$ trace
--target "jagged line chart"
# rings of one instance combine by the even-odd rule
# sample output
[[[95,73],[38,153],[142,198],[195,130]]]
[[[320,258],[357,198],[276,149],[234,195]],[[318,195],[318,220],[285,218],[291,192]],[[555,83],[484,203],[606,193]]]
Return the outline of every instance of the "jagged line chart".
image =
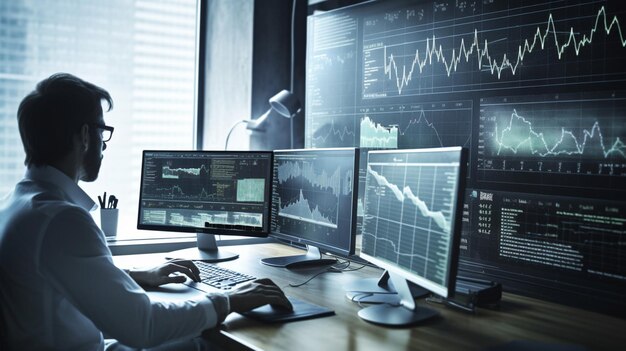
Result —
[[[168,165],[162,166],[162,178],[167,179],[179,179],[181,175],[189,177],[193,176],[197,177],[208,172],[207,168],[204,164],[199,167],[186,167],[172,168]]]
[[[278,177],[279,185],[293,179],[302,177],[308,181],[312,186],[324,189],[331,189],[332,195],[339,196],[341,192],[341,179],[340,168],[338,167],[331,173],[324,170],[317,172],[313,163],[304,161],[287,161],[278,165]]]
[[[567,30],[559,30],[555,24],[559,20],[549,13],[544,27],[538,25],[532,38],[523,39],[522,43],[517,46],[517,52],[511,52],[499,54],[490,53],[488,39],[481,40],[481,34],[476,27],[473,31],[473,38],[467,41],[462,37],[458,47],[451,50],[438,43],[438,35],[434,34],[426,40],[426,45],[422,50],[416,48],[412,61],[407,65],[398,63],[393,53],[388,54],[388,50],[391,46],[383,43],[364,45],[364,52],[383,49],[383,61],[382,66],[385,78],[393,82],[398,95],[402,95],[413,79],[419,74],[423,74],[429,66],[437,64],[442,65],[448,77],[457,71],[462,63],[468,63],[475,57],[477,72],[487,72],[499,80],[503,78],[503,73],[507,71],[514,77],[528,55],[553,49],[558,60],[562,60],[570,50],[578,57],[585,48],[591,46],[595,37],[601,33],[609,37],[613,32],[617,36],[620,48],[626,48],[626,43],[618,17],[607,15],[607,9],[603,6],[596,13],[594,25],[587,31],[572,26]],[[565,38],[559,38],[559,33],[569,33]],[[377,95],[370,92],[364,96],[376,97]],[[364,67],[365,71],[373,69],[370,67]],[[450,52],[446,57],[446,51]]]
[[[343,175],[340,166],[321,169],[315,160],[304,159],[281,160],[277,166],[275,175],[277,184],[279,210],[278,215],[280,216],[322,225],[328,227],[337,228],[339,217],[339,200],[344,190],[341,183]]]
[[[404,186],[402,190],[395,184],[389,182],[387,178],[375,171],[370,167],[368,165],[368,173],[372,175],[377,184],[388,188],[392,191],[396,199],[400,202],[408,201],[415,205],[423,217],[431,218],[438,227],[445,233],[449,233],[450,229],[450,222],[442,211],[435,211],[431,210],[426,202],[415,195],[409,186]]]
[[[279,210],[278,215],[280,216],[308,222],[337,229],[337,224],[332,222],[330,218],[328,218],[322,214],[317,206],[313,206],[311,210],[311,204],[304,197],[303,192],[300,188],[298,199],[294,202],[283,207],[281,200],[279,199]]]
[[[203,187],[198,191],[193,189],[186,193],[180,185],[174,185],[170,187],[158,187],[154,188],[155,194],[152,195],[162,199],[188,199],[207,200],[216,198],[216,194],[208,193],[206,189]]]
[[[454,194],[453,187],[449,185],[454,182],[456,166],[448,164],[397,163],[395,154],[390,154],[384,162],[372,161],[367,168],[365,207],[363,230],[363,253],[394,262],[423,276],[444,283],[446,264],[444,259],[451,239],[451,218]]]
[[[326,127],[328,131],[324,132],[321,128],[317,128],[311,137],[312,144],[316,147],[327,147],[340,146],[345,143],[352,144],[351,140],[347,140],[355,137],[355,133],[346,126],[343,126],[343,128],[336,128],[334,119],[331,119],[330,127]]]
[[[556,141],[549,145],[543,132],[536,132],[531,121],[524,117],[519,115],[514,108],[508,125],[500,131],[498,131],[498,123],[495,124],[494,140],[497,145],[497,156],[508,151],[517,155],[521,147],[527,147],[532,155],[536,155],[541,157],[565,155],[584,155],[588,142],[597,139],[601,150],[601,156],[605,158],[616,155],[626,158],[626,146],[618,136],[608,148],[602,134],[599,122],[595,121],[590,129],[584,129],[582,138],[575,135],[572,131],[562,127],[559,136]],[[520,130],[527,129],[528,137],[516,138],[522,140],[509,141],[509,135],[515,132],[514,122],[521,124]],[[568,149],[562,145],[570,145]]]
[[[409,130],[412,126],[416,126],[422,124],[431,130],[432,130],[433,134],[439,142],[439,146],[443,147],[444,144],[440,136],[438,131],[434,125],[434,122],[430,122],[427,118],[424,110],[419,110],[419,116],[415,118],[410,119],[405,128],[401,131],[401,135],[406,135]]]
[[[431,103],[424,105],[387,105],[388,111],[367,112],[361,116],[359,144],[360,147],[396,148],[421,148],[455,146],[461,146],[470,147],[471,141],[472,119],[472,101],[453,101],[451,102]]]
[[[368,115],[361,119],[360,128],[360,141],[359,145],[362,147],[392,148],[398,148],[398,125],[393,125],[386,127],[379,123],[375,123]]]
[[[626,166],[626,125],[623,120],[626,110],[626,98],[623,91],[572,93],[498,97],[481,99],[476,162],[479,178],[487,181],[530,184],[534,182],[564,186],[581,186],[579,175],[585,175],[584,187],[607,188],[622,188],[621,180]],[[606,182],[602,177],[613,177],[616,181]]]

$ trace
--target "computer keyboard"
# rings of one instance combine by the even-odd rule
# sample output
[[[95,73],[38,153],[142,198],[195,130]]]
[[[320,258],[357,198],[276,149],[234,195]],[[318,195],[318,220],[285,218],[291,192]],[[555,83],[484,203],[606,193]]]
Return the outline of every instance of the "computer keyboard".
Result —
[[[240,283],[256,279],[256,277],[231,270],[209,263],[201,261],[193,261],[200,271],[201,282],[218,289],[225,290],[231,289]]]

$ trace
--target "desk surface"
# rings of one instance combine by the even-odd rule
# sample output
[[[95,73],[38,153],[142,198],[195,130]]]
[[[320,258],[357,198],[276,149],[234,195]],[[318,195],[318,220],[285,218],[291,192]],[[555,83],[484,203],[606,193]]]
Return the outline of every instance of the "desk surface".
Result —
[[[378,277],[383,271],[369,267],[352,272],[322,274],[303,286],[297,288],[289,287],[288,283],[301,283],[323,268],[319,267],[293,270],[262,265],[258,260],[268,257],[300,254],[304,251],[278,244],[262,244],[260,245],[232,246],[223,249],[239,253],[240,259],[218,264],[243,273],[270,278],[289,295],[334,309],[335,316],[276,325],[262,324],[233,313],[227,318],[220,332],[221,336],[266,350],[387,350],[478,350],[502,345],[509,342],[518,340],[551,344],[565,344],[583,346],[590,350],[609,350],[622,349],[626,343],[626,320],[534,299],[505,293],[499,310],[478,309],[476,314],[472,315],[435,304],[427,305],[440,312],[440,317],[415,327],[398,329],[381,327],[365,322],[357,316],[360,306],[348,300],[342,287],[356,279]],[[121,267],[157,264],[162,261],[164,255],[152,254],[131,256],[115,256],[114,261]],[[420,299],[419,304],[427,303]]]

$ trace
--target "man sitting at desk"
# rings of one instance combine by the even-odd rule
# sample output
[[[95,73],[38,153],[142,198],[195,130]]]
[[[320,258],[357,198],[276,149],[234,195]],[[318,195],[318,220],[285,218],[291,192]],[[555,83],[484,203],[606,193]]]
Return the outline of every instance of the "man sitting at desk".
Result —
[[[94,222],[89,213],[96,205],[77,184],[79,180],[90,182],[97,179],[104,151],[113,129],[104,124],[102,102],[112,109],[112,99],[106,90],[68,74],[56,74],[39,83],[34,91],[24,98],[18,109],[18,124],[26,156],[27,173],[13,191],[0,201],[0,310],[0,335],[4,335],[3,346],[17,350],[40,349],[88,350],[123,349],[127,346],[144,348],[167,344],[174,349],[197,346],[202,331],[216,326],[231,312],[241,312],[269,303],[286,307],[291,307],[282,291],[269,280],[258,280],[229,294],[214,294],[194,300],[167,304],[151,302],[140,285],[156,286],[167,283],[185,281],[185,277],[169,275],[178,272],[199,281],[199,270],[189,261],[170,262],[150,270],[124,271],[114,266],[104,235]],[[103,333],[118,340],[118,342],[104,342]]]

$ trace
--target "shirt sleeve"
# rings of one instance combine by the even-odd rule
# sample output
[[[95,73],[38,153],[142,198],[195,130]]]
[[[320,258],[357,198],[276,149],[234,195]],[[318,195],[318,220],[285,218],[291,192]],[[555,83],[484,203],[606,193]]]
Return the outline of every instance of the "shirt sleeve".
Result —
[[[55,215],[50,221],[41,244],[39,267],[43,276],[82,313],[94,323],[101,331],[127,345],[133,347],[152,347],[173,339],[189,338],[199,335],[204,330],[216,326],[222,319],[221,306],[213,305],[219,301],[207,297],[192,300],[171,302],[152,302],[143,289],[134,282],[130,276],[114,265],[103,235],[87,212],[79,208],[68,208]]]

